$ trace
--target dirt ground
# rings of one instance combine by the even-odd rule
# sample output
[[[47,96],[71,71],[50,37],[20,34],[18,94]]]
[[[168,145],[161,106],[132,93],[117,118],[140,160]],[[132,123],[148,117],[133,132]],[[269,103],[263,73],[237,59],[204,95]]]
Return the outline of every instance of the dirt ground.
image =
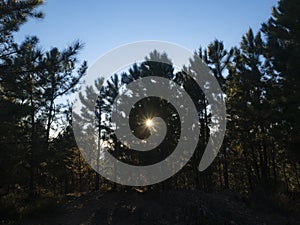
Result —
[[[107,192],[103,193],[97,192],[85,194],[81,196],[66,196],[56,209],[34,218],[18,223],[18,225],[103,225],[107,224],[134,225],[154,224],[191,225],[293,225],[300,224],[300,215],[297,210],[293,211],[283,211],[270,206],[265,202],[259,200],[254,204],[243,198],[239,195],[229,191],[225,191],[217,193],[205,193],[198,191],[176,191],[160,192],[148,191],[144,193],[140,193],[136,191],[128,192]]]

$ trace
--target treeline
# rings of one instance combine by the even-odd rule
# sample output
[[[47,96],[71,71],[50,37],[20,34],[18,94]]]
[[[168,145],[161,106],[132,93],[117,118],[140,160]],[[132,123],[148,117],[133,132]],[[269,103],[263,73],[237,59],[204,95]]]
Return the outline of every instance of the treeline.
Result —
[[[174,73],[173,65],[153,63],[158,58],[166,62],[171,62],[167,55],[153,51],[144,63],[136,64],[120,76],[114,75],[101,90],[101,79],[96,82],[94,87],[89,87],[83,91],[81,99],[86,108],[79,117],[86,118],[87,123],[93,117],[101,119],[100,138],[110,142],[109,151],[122,161],[131,160],[131,163],[142,164],[152,163],[137,155],[123,154],[125,147],[114,138],[109,118],[105,120],[95,112],[95,108],[108,115],[111,111],[111,104],[118,93],[118,87],[159,71],[162,76],[173,80],[189,93],[197,108],[200,124],[200,134],[198,147],[190,162],[178,173],[166,181],[148,188],[157,190],[168,189],[190,189],[195,188],[208,191],[232,189],[245,194],[250,194],[259,189],[275,192],[300,192],[299,160],[299,121],[300,25],[300,5],[297,0],[280,0],[268,21],[262,24],[261,30],[255,34],[251,29],[243,36],[239,46],[226,50],[221,40],[215,40],[205,48],[198,49],[195,54],[207,64],[218,81],[225,95],[227,111],[227,128],[223,145],[214,163],[204,172],[200,173],[197,167],[208,139],[211,121],[208,102],[201,90],[186,75],[193,70],[193,59],[190,67],[183,71]],[[48,51],[41,51],[37,37],[29,37],[20,44],[15,42],[13,35],[28,18],[42,18],[43,14],[35,9],[43,2],[38,0],[16,1],[0,0],[0,168],[0,191],[2,204],[10,204],[9,199],[32,199],[44,196],[55,196],[77,191],[105,190],[112,189],[121,190],[128,187],[117,185],[101,177],[86,163],[77,147],[72,130],[71,103],[61,103],[60,98],[74,93],[87,68],[86,62],[79,63],[77,56],[82,44],[77,42],[63,50],[52,48]],[[166,102],[155,103],[155,99],[147,99],[135,109],[135,118],[152,109],[153,113],[162,114],[167,120],[174,111]],[[178,137],[170,132],[167,144],[145,158],[158,160],[163,150],[169,151]],[[177,129],[178,115],[168,121],[170,131]],[[132,126],[139,130],[139,125],[133,122]],[[139,135],[148,136],[140,130]],[[62,130],[58,135],[53,130]]]

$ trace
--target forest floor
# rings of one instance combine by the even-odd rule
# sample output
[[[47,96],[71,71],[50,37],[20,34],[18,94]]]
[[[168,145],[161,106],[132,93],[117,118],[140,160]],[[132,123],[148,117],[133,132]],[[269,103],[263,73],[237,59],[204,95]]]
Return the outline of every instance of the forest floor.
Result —
[[[96,192],[84,194],[80,196],[68,195],[55,208],[32,218],[28,218],[24,221],[16,223],[19,225],[100,225],[110,224],[131,225],[157,224],[188,225],[291,225],[295,225],[300,224],[299,202],[294,204],[289,203],[289,206],[280,206],[265,200],[264,197],[258,197],[255,201],[246,199],[235,193],[230,191],[224,191],[216,193],[205,193],[198,191],[175,191],[161,192],[147,191],[143,193],[136,191],[131,191],[127,192]]]

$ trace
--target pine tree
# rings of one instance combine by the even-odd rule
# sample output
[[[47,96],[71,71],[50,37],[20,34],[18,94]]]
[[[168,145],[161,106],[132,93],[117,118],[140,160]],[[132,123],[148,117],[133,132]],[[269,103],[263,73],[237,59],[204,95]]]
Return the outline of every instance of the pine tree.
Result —
[[[274,80],[273,85],[277,93],[274,98],[275,103],[282,113],[280,124],[282,124],[282,128],[288,135],[283,134],[282,142],[284,143],[293,160],[299,161],[299,153],[298,148],[300,141],[299,137],[300,129],[299,119],[300,115],[300,107],[299,103],[300,95],[299,91],[300,81],[299,72],[300,74],[300,5],[298,0],[280,0],[277,6],[273,8],[272,17],[267,22],[262,25],[262,31],[265,35],[267,40],[265,51],[265,56],[268,60],[271,73],[270,74]]]
[[[248,187],[250,191],[254,189],[256,184],[260,181],[266,184],[268,177],[268,151],[265,140],[268,134],[268,127],[270,126],[267,119],[263,113],[265,103],[263,95],[265,91],[264,87],[263,78],[265,74],[262,58],[263,43],[259,31],[255,36],[250,28],[249,30],[242,38],[240,49],[235,48],[233,60],[228,66],[229,74],[227,78],[227,86],[226,97],[228,118],[227,131],[227,138],[230,151],[235,153],[244,163],[240,163],[244,166],[243,176],[246,177]]]
[[[28,177],[28,185],[23,183],[32,198],[39,186],[39,176],[41,168],[49,155],[48,148],[50,136],[50,131],[54,122],[57,122],[60,115],[68,105],[65,104],[56,104],[57,99],[74,91],[80,79],[84,74],[86,69],[86,61],[79,67],[77,75],[74,71],[77,67],[78,62],[77,55],[82,46],[79,42],[60,52],[57,48],[53,48],[46,52],[42,51],[39,45],[37,37],[28,37],[20,44],[16,44],[13,38],[14,32],[18,31],[19,27],[31,17],[36,18],[42,18],[43,14],[35,9],[42,4],[42,1],[28,0],[26,1],[0,1],[0,92],[0,105],[4,107],[0,111],[6,116],[0,118],[1,122],[0,133],[1,154],[5,157],[9,157],[8,151],[13,149],[20,161],[14,160],[7,162],[2,170],[9,170],[17,165],[21,165],[26,172],[25,177]],[[14,115],[9,112],[16,112]]]
[[[27,151],[30,146],[30,142],[27,135],[23,135],[28,125],[24,120],[30,113],[30,104],[25,99],[25,94],[23,91],[22,80],[24,77],[23,71],[23,66],[27,66],[22,64],[27,57],[29,52],[26,48],[33,49],[37,41],[35,37],[28,38],[20,45],[16,44],[13,37],[14,32],[18,31],[20,26],[27,21],[30,17],[35,18],[42,18],[43,14],[35,9],[42,4],[42,1],[37,1],[33,0],[27,1],[11,1],[1,0],[0,3],[0,103],[1,107],[0,128],[0,139],[1,159],[3,159],[3,165],[1,162],[1,183],[3,182],[5,186],[18,181],[25,180],[17,176],[16,180],[12,180],[4,173],[9,170],[19,175],[18,170],[24,171],[27,167],[26,162],[22,159],[28,158]],[[33,51],[31,57],[39,57],[39,51]],[[19,55],[24,56],[23,62]]]

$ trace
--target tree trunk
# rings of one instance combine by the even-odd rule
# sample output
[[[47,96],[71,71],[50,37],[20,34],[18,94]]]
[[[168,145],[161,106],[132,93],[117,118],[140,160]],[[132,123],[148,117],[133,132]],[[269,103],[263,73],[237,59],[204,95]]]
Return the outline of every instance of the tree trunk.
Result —
[[[224,161],[223,166],[223,172],[225,189],[228,189],[229,187],[229,183],[228,166],[227,155],[227,151],[225,142],[224,141],[223,148]]]

